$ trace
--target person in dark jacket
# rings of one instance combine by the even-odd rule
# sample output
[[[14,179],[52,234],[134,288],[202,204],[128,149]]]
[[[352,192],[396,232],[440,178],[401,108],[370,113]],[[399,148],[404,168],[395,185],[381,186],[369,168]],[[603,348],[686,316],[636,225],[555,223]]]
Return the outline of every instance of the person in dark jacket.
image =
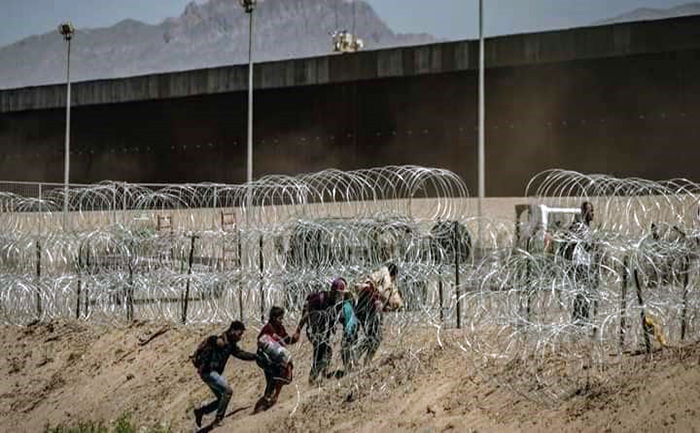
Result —
[[[216,416],[214,424],[218,424],[224,416],[233,392],[224,377],[223,372],[229,357],[232,356],[245,361],[251,361],[256,360],[256,355],[240,349],[237,344],[242,337],[245,330],[244,323],[235,320],[223,334],[211,336],[204,340],[190,358],[197,369],[199,376],[216,396],[215,400],[199,408],[194,408],[196,426],[201,426],[203,416],[216,411]]]
[[[293,380],[293,366],[290,355],[286,348],[287,345],[295,344],[300,338],[299,331],[290,336],[283,325],[284,309],[274,305],[270,310],[268,323],[262,328],[258,336],[258,348],[257,363],[264,371],[266,383],[264,394],[257,402],[253,413],[267,410],[276,403],[282,387]]]
[[[300,333],[307,324],[307,335],[313,346],[313,353],[312,366],[309,376],[309,383],[313,385],[319,378],[324,379],[328,374],[328,368],[332,355],[331,338],[335,331],[336,324],[341,316],[344,301],[348,292],[346,280],[342,278],[337,278],[332,281],[330,291],[320,291],[311,293],[307,296],[300,321],[296,332]]]

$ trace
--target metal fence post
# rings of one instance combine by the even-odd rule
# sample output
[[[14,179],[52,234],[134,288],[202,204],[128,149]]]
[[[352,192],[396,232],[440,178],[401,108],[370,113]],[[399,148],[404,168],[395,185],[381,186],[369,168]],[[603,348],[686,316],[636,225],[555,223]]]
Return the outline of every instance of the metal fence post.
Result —
[[[212,220],[213,225],[212,229],[216,231],[216,223],[217,217],[216,219],[217,214],[216,210],[217,206],[217,188],[215,185],[213,188],[212,213],[213,221]],[[222,231],[223,229],[223,220],[222,222]]]
[[[40,318],[42,313],[41,290],[40,286],[41,282],[41,262],[42,258],[41,251],[41,244],[38,239],[36,242],[36,275],[37,279],[36,294],[36,305],[37,313]]]
[[[134,319],[133,293],[133,265],[130,261],[128,266],[129,270],[129,277],[127,282],[126,305],[127,309],[126,313],[128,322],[132,322]]]
[[[259,258],[260,280],[260,298],[261,318],[261,322],[264,323],[265,321],[265,315],[264,282],[264,268],[263,245],[263,236],[261,233],[259,243]]]
[[[85,291],[85,307],[84,305],[85,315],[87,319],[89,312],[90,301],[89,294],[89,292],[90,292],[86,284]],[[86,269],[88,269],[89,270],[91,265],[90,260],[90,254],[89,243],[87,243],[86,262]]]
[[[123,198],[122,202],[123,218],[123,223],[125,227],[127,224],[127,217],[126,213],[127,209],[127,183],[123,181]]]
[[[439,279],[438,283],[439,299],[439,309],[440,323],[444,322],[444,310],[443,289],[443,283],[442,276],[440,276]]]
[[[639,307],[640,305],[641,309],[640,315],[641,319],[642,330],[645,346],[647,354],[651,353],[652,349],[650,337],[649,327],[646,322],[646,310],[643,299],[638,275],[638,271],[635,269],[634,273],[634,277],[636,286],[636,291]]]
[[[453,236],[454,240],[455,266],[455,280],[456,302],[457,328],[461,328],[461,305],[460,274],[460,246],[458,236],[458,221],[454,221],[454,232]]]
[[[191,235],[191,247],[189,257],[189,263],[187,275],[188,275],[186,286],[186,289],[184,297],[184,303],[182,313],[182,323],[186,325],[187,318],[187,314],[189,298],[190,286],[190,277],[192,270],[193,259],[195,244],[196,235]]]
[[[38,185],[38,191],[39,209],[38,213],[39,221],[39,234],[41,235],[43,227],[43,211],[42,190],[42,185],[40,182]]]
[[[683,260],[683,290],[682,299],[683,305],[681,315],[681,340],[682,342],[685,338],[687,326],[687,317],[688,295],[689,275],[690,263],[690,259],[687,255]]]
[[[237,243],[238,249],[238,255],[237,262],[239,274],[238,284],[239,294],[239,317],[242,322],[244,319],[244,313],[243,290],[242,283],[240,275],[242,263],[242,250],[241,235],[241,231],[242,230],[238,229]]]
[[[78,250],[78,278],[77,291],[76,314],[76,320],[80,319],[81,300],[82,272],[82,245]]]
[[[626,320],[626,315],[628,276],[629,257],[625,256],[623,259],[622,270],[622,281],[620,301],[620,318],[619,341],[619,346],[621,350],[624,345],[625,336]]]
[[[110,202],[110,213],[112,216],[112,220],[113,224],[117,225],[117,190],[118,184],[114,183],[113,194],[113,199],[111,204]]]
[[[41,249],[40,240],[42,233],[42,226],[43,228],[42,219],[43,219],[42,214],[43,207],[42,204],[42,187],[40,182],[38,188],[39,209],[38,213],[39,223],[39,229],[38,238],[36,242],[37,268],[36,269],[37,282],[36,295],[36,306],[38,315],[41,316],[42,310],[40,287],[41,277]]]

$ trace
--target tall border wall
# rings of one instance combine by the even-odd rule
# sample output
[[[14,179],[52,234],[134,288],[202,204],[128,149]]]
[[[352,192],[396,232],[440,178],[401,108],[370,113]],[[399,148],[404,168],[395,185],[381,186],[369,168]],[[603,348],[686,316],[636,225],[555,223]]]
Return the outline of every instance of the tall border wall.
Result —
[[[529,177],[550,167],[659,179],[683,177],[699,180],[700,100],[700,16],[493,38],[487,40],[486,119],[487,194],[493,196],[521,196]],[[344,170],[394,164],[414,164],[447,168],[463,176],[472,192],[476,190],[477,94],[477,42],[465,41],[277,62],[256,65],[255,120],[255,174],[315,172],[332,166]],[[81,83],[73,87],[71,181],[83,184],[112,178],[132,182],[241,182],[245,180],[246,100],[246,65]],[[65,86],[56,85],[0,91],[0,177],[7,180],[61,181],[63,173],[63,150]]]

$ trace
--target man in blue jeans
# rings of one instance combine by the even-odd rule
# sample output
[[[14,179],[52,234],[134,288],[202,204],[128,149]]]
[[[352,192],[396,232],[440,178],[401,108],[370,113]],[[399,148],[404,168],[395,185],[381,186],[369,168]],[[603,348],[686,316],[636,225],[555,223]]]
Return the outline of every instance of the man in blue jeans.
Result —
[[[253,361],[257,358],[255,354],[244,351],[237,346],[245,330],[244,324],[239,321],[233,321],[227,331],[218,336],[211,336],[204,340],[190,358],[195,366],[201,378],[209,387],[216,396],[216,400],[194,410],[196,424],[200,428],[203,416],[216,411],[216,416],[214,424],[218,424],[223,418],[233,392],[222,375],[229,357],[232,356],[245,361]]]

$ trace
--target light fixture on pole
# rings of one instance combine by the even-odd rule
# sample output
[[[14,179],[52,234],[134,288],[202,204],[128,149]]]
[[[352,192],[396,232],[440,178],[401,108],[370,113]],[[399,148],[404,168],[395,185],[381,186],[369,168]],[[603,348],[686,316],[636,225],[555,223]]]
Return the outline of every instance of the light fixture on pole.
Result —
[[[67,85],[66,108],[66,125],[64,154],[64,195],[63,218],[63,229],[67,230],[68,200],[70,169],[70,118],[71,96],[70,67],[70,61],[71,41],[75,33],[75,28],[70,22],[66,22],[59,25],[58,30],[66,42],[67,47],[66,62],[66,81]]]
[[[252,13],[254,10],[257,4],[257,0],[239,0],[242,7],[244,7],[246,13]]]

